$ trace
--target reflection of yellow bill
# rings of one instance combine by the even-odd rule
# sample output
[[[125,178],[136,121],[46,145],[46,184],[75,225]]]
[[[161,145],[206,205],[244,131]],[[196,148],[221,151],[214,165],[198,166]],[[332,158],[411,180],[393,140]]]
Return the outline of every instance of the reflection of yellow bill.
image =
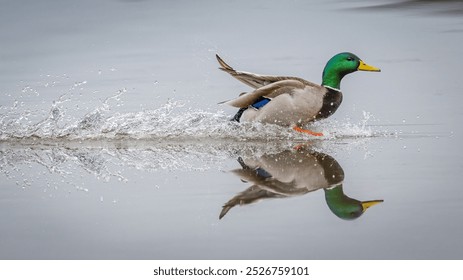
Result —
[[[360,203],[362,204],[363,212],[364,212],[369,208],[373,206],[382,202],[384,201],[382,200],[374,200],[372,201],[367,201]]]

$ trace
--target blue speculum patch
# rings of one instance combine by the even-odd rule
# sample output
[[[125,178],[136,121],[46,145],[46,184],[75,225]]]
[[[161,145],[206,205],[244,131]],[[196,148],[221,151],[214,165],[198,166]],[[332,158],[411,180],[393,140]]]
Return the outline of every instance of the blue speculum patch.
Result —
[[[263,107],[269,102],[270,102],[270,99],[268,98],[263,97],[259,98],[254,104],[250,105],[256,109],[259,109]]]

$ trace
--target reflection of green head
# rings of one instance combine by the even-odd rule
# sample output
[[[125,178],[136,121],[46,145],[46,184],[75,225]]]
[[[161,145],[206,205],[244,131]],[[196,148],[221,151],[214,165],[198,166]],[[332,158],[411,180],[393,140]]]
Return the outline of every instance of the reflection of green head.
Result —
[[[333,188],[328,189],[324,189],[325,193],[325,198],[329,208],[335,215],[342,219],[347,220],[351,220],[355,219],[359,217],[370,207],[379,203],[383,202],[383,200],[379,200],[365,201],[364,202],[353,199],[345,195],[343,192],[342,184],[341,184]]]

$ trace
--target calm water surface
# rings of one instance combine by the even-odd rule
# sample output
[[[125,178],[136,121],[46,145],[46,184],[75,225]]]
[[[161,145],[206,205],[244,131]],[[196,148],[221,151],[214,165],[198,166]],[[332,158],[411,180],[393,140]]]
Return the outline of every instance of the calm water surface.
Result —
[[[36,1],[3,3],[0,13],[0,221],[0,259],[462,259],[463,216],[462,159],[461,67],[463,51],[462,1],[383,1],[374,6],[367,1],[226,1],[105,1]],[[324,65],[334,53],[352,51],[370,64],[381,67],[382,73],[354,73],[343,80],[344,103],[332,118],[315,125],[314,129],[326,133],[322,139],[313,139],[279,127],[227,122],[235,109],[216,105],[248,89],[217,69],[216,52],[237,69],[265,74],[297,75],[319,83]]]

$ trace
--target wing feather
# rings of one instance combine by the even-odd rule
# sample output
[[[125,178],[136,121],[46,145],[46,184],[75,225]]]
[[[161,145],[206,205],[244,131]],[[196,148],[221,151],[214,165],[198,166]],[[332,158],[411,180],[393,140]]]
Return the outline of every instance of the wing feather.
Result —
[[[275,82],[259,88],[251,92],[245,93],[234,99],[227,101],[219,103],[222,104],[226,104],[234,107],[241,108],[245,108],[253,104],[258,98],[263,97],[271,98],[272,99],[282,94],[291,94],[294,90],[299,89],[304,89],[307,85],[297,80],[283,80],[281,81]]]
[[[295,80],[307,85],[311,86],[316,84],[310,82],[303,79],[297,77],[285,76],[277,76],[263,75],[242,71],[238,71],[233,68],[224,61],[220,56],[216,54],[216,57],[220,65],[219,69],[228,73],[235,78],[240,81],[247,85],[256,89],[273,83],[285,80]]]

